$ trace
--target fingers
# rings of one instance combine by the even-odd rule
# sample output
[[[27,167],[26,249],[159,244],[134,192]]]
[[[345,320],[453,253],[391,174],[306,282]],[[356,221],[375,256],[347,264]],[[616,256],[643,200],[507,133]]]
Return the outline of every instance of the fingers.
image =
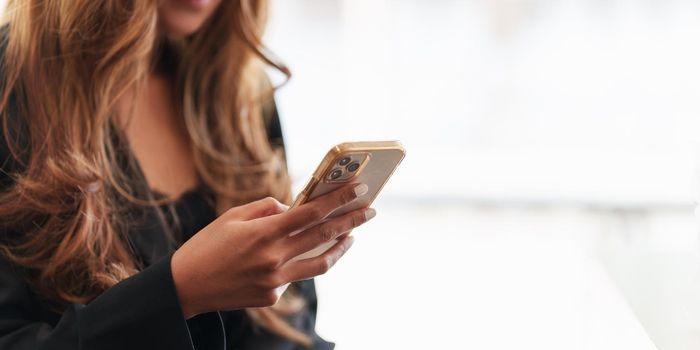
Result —
[[[258,218],[282,213],[287,211],[288,207],[271,197],[268,197],[263,199],[252,202],[245,205],[234,207],[226,211],[223,215],[228,216],[230,219],[244,221],[252,220]]]
[[[376,216],[376,211],[372,208],[365,208],[354,211],[312,227],[296,235],[288,237],[286,242],[284,242],[284,246],[289,248],[285,258],[288,260],[311,250],[324,243],[332,241],[355,228],[365,223]]]
[[[352,201],[368,192],[368,186],[365,184],[350,184],[342,187],[334,191],[317,198],[296,208],[291,209],[281,216],[278,225],[278,231],[281,235],[299,231],[311,226],[326,218],[331,213],[338,208]]]
[[[327,272],[348,250],[352,245],[354,241],[354,237],[349,235],[344,237],[330,249],[317,257],[297,261],[288,263],[285,267],[286,271],[284,273],[286,279],[292,282],[300,280],[309,279]]]

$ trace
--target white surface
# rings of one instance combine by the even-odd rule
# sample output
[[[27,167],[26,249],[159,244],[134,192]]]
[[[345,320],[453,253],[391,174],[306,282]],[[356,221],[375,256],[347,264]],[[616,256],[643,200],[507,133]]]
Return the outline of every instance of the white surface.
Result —
[[[599,250],[601,259],[625,297],[659,349],[692,350],[700,348],[700,259],[696,219],[690,210],[686,211],[653,213],[640,211],[623,214],[601,226]]]
[[[268,42],[296,73],[292,81],[278,93],[278,104],[282,114],[292,173],[300,186],[329,147],[341,141],[369,139],[400,139],[409,153],[383,194],[376,222],[358,231],[356,246],[331,274],[320,279],[319,332],[340,343],[338,349],[647,349],[676,350],[696,349],[700,342],[700,276],[700,260],[691,203],[699,197],[698,139],[700,112],[700,1],[682,0],[274,0]]]
[[[366,227],[356,231],[356,244],[331,272],[317,280],[320,302],[318,332],[338,343],[338,350],[355,349],[655,349],[636,317],[596,258],[596,236],[591,234],[600,226],[589,214],[575,210],[536,210],[454,207],[448,208],[380,203],[377,217]]]

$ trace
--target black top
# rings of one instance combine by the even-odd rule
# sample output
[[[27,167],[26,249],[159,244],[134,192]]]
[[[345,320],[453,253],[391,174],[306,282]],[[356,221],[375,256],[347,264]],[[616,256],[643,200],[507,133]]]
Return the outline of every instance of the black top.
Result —
[[[172,252],[181,244],[213,220],[216,215],[207,187],[201,186],[184,194],[173,203],[159,208],[139,206],[129,209],[128,238],[137,258],[146,268],[112,287],[86,305],[71,305],[61,313],[54,312],[53,308],[36,295],[25,281],[23,270],[0,258],[0,350],[34,350],[43,349],[66,350],[100,350],[119,349],[138,350],[167,349],[171,350],[212,349],[222,350],[245,349],[302,349],[302,347],[268,332],[253,324],[243,310],[207,313],[185,320],[177,297],[170,267]],[[313,279],[295,284],[301,296],[306,299],[307,307],[301,312],[287,319],[292,325],[310,335],[315,340],[313,349],[332,349],[334,345],[319,338],[314,331],[316,312],[316,296]],[[11,186],[12,182],[6,173],[16,171],[4,141],[0,137],[0,187]],[[273,103],[265,116],[271,142],[282,145],[282,135],[278,115]],[[177,229],[177,241],[173,244],[165,229],[166,224]],[[18,233],[2,228],[0,236]]]

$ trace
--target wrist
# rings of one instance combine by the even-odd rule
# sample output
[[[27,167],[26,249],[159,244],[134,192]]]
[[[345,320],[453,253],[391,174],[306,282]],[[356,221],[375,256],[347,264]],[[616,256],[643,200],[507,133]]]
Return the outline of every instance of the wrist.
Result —
[[[182,261],[182,257],[179,250],[173,254],[171,261],[171,272],[177,295],[184,318],[188,319],[204,311],[197,304],[197,300],[202,300],[197,297],[196,284],[193,280],[190,273],[187,264]]]

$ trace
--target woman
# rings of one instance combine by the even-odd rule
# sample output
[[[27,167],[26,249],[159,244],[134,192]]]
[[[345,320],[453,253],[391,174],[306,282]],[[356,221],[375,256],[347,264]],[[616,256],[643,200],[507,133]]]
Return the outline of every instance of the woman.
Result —
[[[287,72],[266,53],[260,42],[264,20],[265,1],[175,0],[9,0],[7,25],[3,28],[1,110],[3,137],[0,147],[0,227],[0,349],[256,349],[333,348],[314,333],[316,300],[312,278],[327,271],[353,243],[347,232],[374,216],[374,209],[361,209],[336,219],[323,221],[330,212],[367,192],[365,184],[350,185],[290,211],[284,204],[290,197],[279,123],[263,68],[267,65]],[[336,237],[339,243],[318,258],[296,261],[290,259]],[[278,301],[277,287],[299,280]]]

